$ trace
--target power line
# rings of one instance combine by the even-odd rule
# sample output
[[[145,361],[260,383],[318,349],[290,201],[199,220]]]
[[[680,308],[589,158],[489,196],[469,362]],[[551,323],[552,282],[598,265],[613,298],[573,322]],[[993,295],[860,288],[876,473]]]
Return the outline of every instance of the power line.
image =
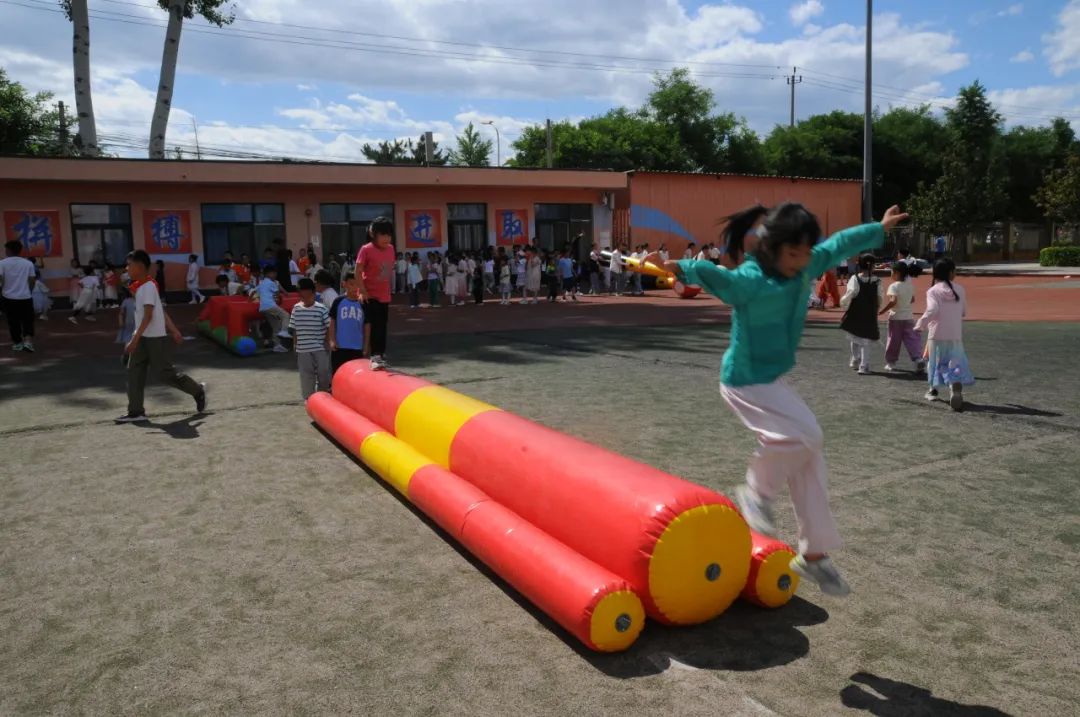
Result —
[[[673,68],[667,67],[632,67],[549,60],[530,60],[526,58],[503,57],[499,58],[449,51],[381,44],[363,43],[306,36],[290,35],[261,31],[188,26],[184,32],[220,37],[253,40],[299,46],[324,48],[368,53],[405,56],[512,66],[561,68],[634,74],[651,74]],[[92,10],[89,17],[103,21],[161,28],[166,28],[166,24],[153,21],[146,17],[103,10]],[[52,7],[48,0],[0,0],[1,3],[44,12],[63,14],[62,10]],[[775,75],[746,72],[702,72],[691,70],[694,76],[754,79],[776,79]]]
[[[367,36],[383,39],[387,38],[406,41],[475,48],[484,50],[493,49],[516,52],[540,54],[551,54],[612,60],[671,63],[677,65],[696,65],[720,67],[737,67],[767,69],[782,69],[779,65],[711,61],[673,60],[660,58],[575,52],[558,49],[550,50],[433,39],[373,33],[350,29],[346,29],[242,18],[236,18],[234,22],[257,24],[351,35]],[[124,0],[100,0],[109,3],[158,10],[157,6],[131,2]]]

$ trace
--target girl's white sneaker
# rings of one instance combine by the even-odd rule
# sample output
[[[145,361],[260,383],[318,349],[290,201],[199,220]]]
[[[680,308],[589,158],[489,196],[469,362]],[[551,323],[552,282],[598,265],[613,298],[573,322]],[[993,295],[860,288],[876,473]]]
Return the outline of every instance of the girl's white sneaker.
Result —
[[[812,561],[807,560],[801,554],[790,561],[790,568],[803,578],[816,582],[824,594],[839,597],[847,596],[851,591],[850,587],[839,573],[829,557],[825,557]]]

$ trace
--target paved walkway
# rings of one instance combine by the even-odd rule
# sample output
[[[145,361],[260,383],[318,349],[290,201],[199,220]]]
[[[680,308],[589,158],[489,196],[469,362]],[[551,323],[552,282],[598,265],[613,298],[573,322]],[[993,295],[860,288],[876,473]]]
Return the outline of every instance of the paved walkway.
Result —
[[[1045,276],[1080,276],[1080,267],[1044,267],[1036,263],[993,263],[991,264],[963,264],[958,267],[958,273],[967,275],[982,276],[1015,276],[1022,275]]]

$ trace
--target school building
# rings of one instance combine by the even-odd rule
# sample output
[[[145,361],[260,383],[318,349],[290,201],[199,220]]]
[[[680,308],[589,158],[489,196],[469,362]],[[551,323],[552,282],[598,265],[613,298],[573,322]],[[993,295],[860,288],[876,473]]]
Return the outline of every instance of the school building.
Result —
[[[72,262],[122,265],[129,250],[142,249],[166,263],[166,288],[183,291],[188,254],[197,254],[204,267],[200,282],[211,288],[224,251],[256,260],[278,239],[295,252],[311,244],[324,260],[330,254],[355,254],[366,239],[368,224],[379,215],[394,218],[396,247],[401,251],[468,250],[535,243],[544,249],[560,249],[581,234],[578,250],[586,255],[592,242],[602,246],[648,243],[654,250],[663,242],[676,257],[690,241],[700,245],[717,241],[720,218],[749,204],[800,200],[818,215],[827,233],[859,222],[860,185],[852,181],[656,172],[400,166],[325,163],[0,157],[0,238],[22,240],[28,255],[43,257],[45,278],[57,296],[65,295]]]

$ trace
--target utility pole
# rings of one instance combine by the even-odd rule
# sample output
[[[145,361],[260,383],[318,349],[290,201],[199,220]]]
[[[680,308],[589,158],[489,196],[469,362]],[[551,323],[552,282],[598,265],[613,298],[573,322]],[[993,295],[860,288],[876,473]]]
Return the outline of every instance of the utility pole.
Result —
[[[872,122],[872,20],[873,4],[872,0],[867,0],[866,7],[866,41],[865,54],[864,123],[863,170],[862,217],[864,222],[868,223],[873,220],[872,193],[872,137],[873,133]]]
[[[425,166],[431,167],[434,158],[433,145],[433,133],[429,131],[423,134],[425,148],[424,149],[424,154]]]
[[[794,127],[795,121],[795,85],[803,82],[803,79],[801,75],[797,75],[797,67],[793,67],[793,73],[785,78],[787,83],[791,86],[790,101],[790,121],[789,126]]]
[[[551,156],[554,143],[552,140],[551,131],[551,120],[548,120],[548,140],[548,165],[549,171],[552,166]]]
[[[196,118],[192,114],[192,121],[194,130],[194,134],[196,147],[196,153],[197,159],[201,160],[201,149],[199,143],[197,124]]]
[[[63,101],[59,101],[58,105],[59,125],[58,132],[59,148],[61,153],[66,156],[70,153],[70,145],[68,140],[67,123],[65,105]]]
[[[501,167],[501,137],[498,128],[492,119],[487,121],[482,121],[481,124],[490,125],[495,131],[497,138],[497,166]]]

